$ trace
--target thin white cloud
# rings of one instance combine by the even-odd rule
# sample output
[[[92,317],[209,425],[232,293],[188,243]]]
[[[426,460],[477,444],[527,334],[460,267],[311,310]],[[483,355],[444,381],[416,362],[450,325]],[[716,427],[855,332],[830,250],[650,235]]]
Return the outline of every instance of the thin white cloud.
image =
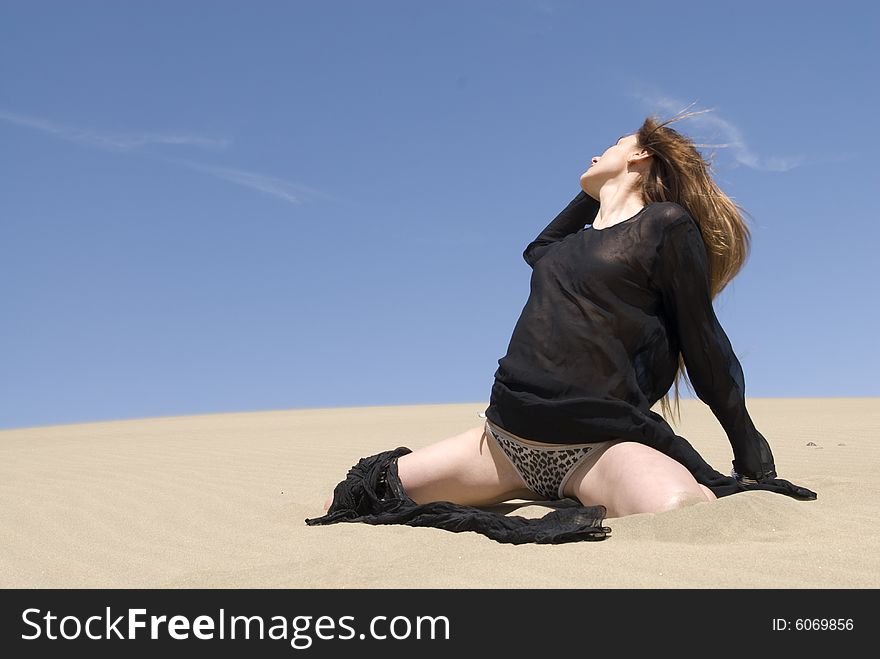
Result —
[[[721,117],[714,111],[689,117],[683,120],[691,123],[701,130],[712,131],[721,136],[723,143],[717,144],[698,144],[702,147],[712,147],[729,148],[736,165],[742,165],[757,170],[785,172],[804,164],[808,158],[804,155],[784,156],[763,156],[755,152],[749,145],[741,129],[732,122]],[[682,101],[661,94],[639,91],[632,94],[647,104],[653,110],[662,110],[670,117],[692,107]]]
[[[113,133],[72,127],[42,118],[20,115],[0,110],[0,120],[17,125],[40,131],[68,141],[108,150],[127,151],[136,150],[151,144],[182,145],[211,149],[223,149],[229,145],[229,140],[222,138],[212,138],[198,135],[182,134],[132,133]]]
[[[330,195],[304,185],[283,180],[266,175],[239,169],[216,166],[180,159],[167,159],[165,159],[211,175],[226,181],[245,187],[251,188],[282,199],[289,202],[298,204],[316,197],[334,199]]]
[[[41,118],[20,115],[0,110],[0,120],[46,133],[62,139],[92,147],[116,151],[137,151],[151,144],[193,146],[210,149],[223,149],[229,145],[229,140],[182,134],[128,133],[122,134],[76,128]],[[302,184],[294,183],[266,175],[234,168],[217,166],[152,154],[157,158],[206,173],[228,182],[274,196],[290,203],[298,204],[313,198],[335,199],[331,196]]]

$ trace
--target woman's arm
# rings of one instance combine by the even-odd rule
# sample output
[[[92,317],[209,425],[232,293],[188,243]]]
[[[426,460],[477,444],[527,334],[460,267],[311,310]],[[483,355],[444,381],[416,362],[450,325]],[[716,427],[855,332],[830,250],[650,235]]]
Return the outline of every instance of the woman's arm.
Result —
[[[660,289],[664,314],[678,336],[688,375],[700,400],[708,405],[725,430],[734,452],[733,469],[741,476],[759,481],[776,477],[775,462],[768,442],[755,427],[746,409],[743,371],[726,334],[719,322],[713,308],[709,284],[708,260],[705,245],[698,226],[690,214],[666,227],[660,244],[655,270],[656,282]]]
[[[523,253],[524,260],[532,267],[544,254],[552,243],[562,240],[566,236],[575,232],[592,222],[599,212],[599,202],[581,190],[574,198],[526,248]]]

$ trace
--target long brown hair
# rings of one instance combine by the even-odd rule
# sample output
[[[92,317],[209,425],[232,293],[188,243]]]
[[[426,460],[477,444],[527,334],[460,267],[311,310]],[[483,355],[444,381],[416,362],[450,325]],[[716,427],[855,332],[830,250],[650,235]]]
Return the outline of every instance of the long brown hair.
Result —
[[[668,124],[710,110],[703,110],[679,115],[663,122],[653,115],[647,118],[637,132],[638,145],[652,154],[650,170],[637,185],[646,203],[668,201],[677,203],[687,211],[699,226],[707,250],[710,279],[710,292],[713,300],[741,270],[749,254],[751,243],[751,233],[742,216],[746,211],[728,197],[711,178],[712,166],[697,150],[697,145],[691,139],[668,127]],[[679,415],[679,379],[686,374],[683,357],[680,353],[674,382],[675,398],[675,412]],[[661,411],[668,420],[671,416],[669,392],[661,398]],[[689,378],[685,377],[689,388],[693,391]]]

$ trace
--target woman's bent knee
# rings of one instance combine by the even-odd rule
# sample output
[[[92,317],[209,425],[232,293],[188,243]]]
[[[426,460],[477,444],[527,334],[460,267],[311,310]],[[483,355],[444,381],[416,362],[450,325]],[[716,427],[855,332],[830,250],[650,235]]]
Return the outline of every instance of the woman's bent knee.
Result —
[[[686,507],[691,505],[709,501],[702,492],[696,492],[692,491],[683,491],[675,492],[667,496],[656,512],[665,512]]]
[[[578,497],[584,505],[603,504],[609,510],[608,518],[647,512],[662,512],[679,508],[692,504],[711,500],[701,486],[684,466],[668,456],[641,443],[625,441],[611,446],[599,458],[594,466],[578,485]]]
[[[705,495],[708,501],[712,501],[717,500],[717,497],[711,489],[704,485],[700,484],[699,486]]]

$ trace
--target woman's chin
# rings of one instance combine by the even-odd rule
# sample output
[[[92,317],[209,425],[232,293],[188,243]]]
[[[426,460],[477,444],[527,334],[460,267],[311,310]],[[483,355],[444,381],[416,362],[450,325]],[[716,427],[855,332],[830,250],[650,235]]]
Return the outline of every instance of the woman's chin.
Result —
[[[585,173],[580,180],[580,186],[584,193],[590,196],[595,198],[595,195],[591,191],[593,186],[587,184],[587,174]]]

